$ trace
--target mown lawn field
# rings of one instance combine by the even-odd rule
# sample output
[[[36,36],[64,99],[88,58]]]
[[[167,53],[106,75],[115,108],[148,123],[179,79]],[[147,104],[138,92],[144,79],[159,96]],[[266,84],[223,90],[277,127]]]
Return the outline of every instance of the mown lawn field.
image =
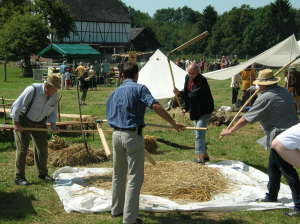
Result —
[[[0,224],[11,224],[15,223],[24,224],[109,224],[123,223],[121,218],[111,218],[109,213],[86,214],[72,213],[66,213],[56,193],[50,184],[43,183],[37,177],[34,167],[26,166],[26,176],[33,184],[26,187],[14,185],[14,173],[15,149],[11,143],[2,141],[0,145]],[[258,123],[247,126],[237,133],[226,138],[222,141],[218,140],[219,133],[224,127],[209,126],[207,137],[209,151],[212,161],[227,160],[239,160],[266,172],[267,162],[267,152],[254,141],[263,136],[263,132]],[[259,224],[280,223],[293,224],[300,223],[300,218],[291,218],[284,216],[285,210],[274,210],[272,211],[240,212],[231,212],[227,213],[217,212],[171,213],[157,213],[141,212],[141,217],[147,224],[198,224],[203,223],[214,224],[218,223],[227,224],[242,224],[255,223]],[[11,98],[16,98],[26,86],[34,82],[31,78],[22,78],[19,69],[10,64],[8,68],[8,81],[3,83],[3,67],[0,66],[0,97]],[[105,120],[105,101],[115,87],[108,87],[100,86],[97,91],[88,91],[87,106],[82,107],[82,113],[96,116]],[[194,141],[193,132],[187,131],[178,133],[172,130],[152,128],[145,128],[144,134],[159,137],[181,145],[192,146]],[[222,105],[230,105],[231,93],[229,86],[229,80],[221,81],[209,80],[217,109]],[[178,149],[159,143],[160,154],[154,156],[155,160],[169,160],[176,161],[193,159],[194,151]],[[61,113],[78,113],[76,90],[62,91]],[[88,137],[88,143],[93,149],[98,150],[102,147],[98,135]],[[165,122],[149,110],[146,114],[146,122],[164,124]],[[111,161],[99,164],[90,164],[89,167],[112,167]],[[70,142],[81,142],[81,137],[66,139]],[[49,165],[49,173],[54,172],[56,168]],[[111,141],[111,133],[107,132],[106,137]],[[1,117],[0,123],[4,123]]]

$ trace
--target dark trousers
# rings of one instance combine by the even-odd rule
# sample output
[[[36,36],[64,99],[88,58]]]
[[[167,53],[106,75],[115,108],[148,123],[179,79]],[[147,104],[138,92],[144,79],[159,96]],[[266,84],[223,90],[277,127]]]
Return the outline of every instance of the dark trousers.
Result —
[[[81,101],[81,102],[85,102],[88,90],[89,89],[82,89],[81,92],[82,90]]]
[[[281,175],[283,174],[287,181],[292,193],[292,197],[295,205],[296,210],[300,210],[300,183],[298,174],[296,170],[291,165],[286,162],[272,149],[270,151],[269,159],[268,172],[269,176],[268,191],[270,191],[266,194],[266,198],[276,200],[277,198],[280,187],[280,183]]]
[[[14,133],[16,145],[16,164],[15,162],[16,170],[16,178],[25,178],[25,168],[26,158],[30,140],[31,138],[33,141],[33,149],[35,165],[37,169],[39,177],[40,176],[48,174],[47,164],[48,154],[48,143],[47,136],[48,136],[47,132],[32,131],[32,132],[25,131],[21,132],[15,132]],[[20,118],[20,123],[22,127],[29,128],[46,128],[46,120],[39,122],[33,122],[26,118],[25,116],[21,115]]]
[[[232,90],[232,104],[235,104],[237,101],[238,94],[239,90],[239,88],[237,88],[233,87]]]

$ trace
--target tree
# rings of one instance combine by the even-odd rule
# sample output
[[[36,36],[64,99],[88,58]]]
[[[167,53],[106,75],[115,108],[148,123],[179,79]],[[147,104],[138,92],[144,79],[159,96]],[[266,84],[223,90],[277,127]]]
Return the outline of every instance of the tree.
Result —
[[[46,46],[48,43],[47,35],[49,34],[49,30],[45,22],[40,15],[36,15],[29,13],[23,14],[14,14],[9,21],[5,23],[0,31],[0,54],[6,59],[13,57],[17,59],[24,59],[25,65],[27,65],[24,76],[33,74],[30,65],[30,58],[31,54],[36,53]]]
[[[54,37],[56,40],[61,41],[70,34],[70,32],[74,31],[75,27],[74,21],[71,15],[70,14],[70,10],[67,5],[66,5],[60,0],[35,0],[33,10],[34,12],[42,15],[45,21],[47,21],[50,27],[50,32]]]
[[[138,10],[136,10],[131,7],[127,7],[128,11],[131,21],[132,28],[133,27],[149,27],[150,24],[152,19],[151,18],[148,13],[145,13]]]
[[[199,28],[199,30],[208,31],[210,33],[214,24],[217,22],[218,16],[217,12],[216,11],[213,6],[209,5],[203,10],[203,11],[201,20],[200,20],[198,24]]]
[[[214,54],[221,54],[230,55],[234,54],[239,55],[244,54],[245,50],[243,47],[243,34],[248,25],[253,21],[253,14],[254,10],[247,5],[242,5],[240,9],[235,7],[231,10],[229,12],[225,12],[218,20],[213,29],[210,41],[208,45],[207,52]]]
[[[297,28],[295,20],[295,13],[292,9],[289,0],[277,0],[273,3],[271,3],[270,8],[270,12],[269,17],[272,22],[272,30],[271,30],[275,38],[276,42],[278,42],[286,38],[292,34],[297,32]]]

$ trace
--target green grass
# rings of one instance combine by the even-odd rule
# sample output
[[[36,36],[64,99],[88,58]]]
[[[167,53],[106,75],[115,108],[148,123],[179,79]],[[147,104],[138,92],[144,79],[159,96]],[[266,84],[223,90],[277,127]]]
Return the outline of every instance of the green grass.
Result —
[[[112,219],[108,213],[89,214],[67,213],[63,210],[63,206],[51,185],[43,183],[37,179],[34,167],[26,167],[26,177],[35,184],[27,187],[22,187],[14,185],[14,170],[15,150],[9,142],[0,142],[0,224],[10,224],[14,223],[27,224],[102,224],[123,223],[120,218]],[[223,127],[210,126],[207,135],[209,153],[213,161],[224,160],[240,160],[265,172],[267,164],[267,152],[254,142],[264,134],[257,123],[253,125],[249,125],[234,135],[227,137],[222,141],[218,141],[218,136]],[[295,224],[300,222],[299,218],[288,218],[283,215],[284,210],[275,210],[273,211],[241,212],[236,212],[224,213],[220,212],[168,213],[157,213],[141,212],[141,217],[149,224],[167,223],[168,224],[198,224],[202,223],[215,224],[219,223],[226,224],[241,224],[256,223],[260,224],[279,223]],[[3,83],[3,69],[0,65],[0,95],[9,98],[16,98],[22,91],[25,87],[34,81],[30,78],[22,78],[19,70],[10,64],[8,68],[8,82]],[[103,119],[105,118],[105,102],[107,97],[113,89],[113,87],[99,87],[97,91],[89,91],[87,98],[87,106],[82,107],[83,114],[91,114]],[[193,132],[189,131],[178,133],[172,130],[167,130],[151,128],[145,128],[144,134],[155,136],[183,145],[192,146],[194,141]],[[209,80],[210,84],[216,104],[216,108],[222,105],[230,105],[231,91],[229,87],[229,80],[223,81]],[[159,143],[159,148],[160,154],[153,156],[157,160],[191,160],[193,157],[193,150],[181,150]],[[61,111],[64,113],[78,113],[76,90],[62,91],[62,96]],[[146,114],[146,121],[154,123],[166,123],[151,111]],[[96,149],[100,149],[101,145],[97,134],[94,141],[92,137],[87,138],[89,145]],[[88,167],[111,167],[111,161],[99,164],[92,164]],[[75,142],[81,141],[81,138],[68,138],[68,141]],[[56,170],[49,165],[49,170],[50,174]],[[111,138],[108,132],[107,137],[110,143]],[[1,124],[4,118],[0,118]]]

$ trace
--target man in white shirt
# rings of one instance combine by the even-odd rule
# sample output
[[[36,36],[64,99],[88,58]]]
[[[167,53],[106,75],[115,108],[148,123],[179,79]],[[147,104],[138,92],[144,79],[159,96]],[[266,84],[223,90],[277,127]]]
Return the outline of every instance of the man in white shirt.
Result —
[[[47,128],[46,124],[47,120],[51,125],[52,130],[56,130],[56,123],[58,100],[57,90],[60,89],[61,84],[61,80],[57,75],[49,74],[46,82],[41,84],[33,84],[25,89],[13,104],[11,111],[11,115],[14,125],[14,133],[16,145],[16,176],[15,183],[18,185],[27,185],[31,184],[25,179],[25,167],[26,157],[30,140],[30,136],[33,139],[35,164],[37,168],[39,178],[46,181],[54,181],[48,174],[47,166],[48,150],[47,132],[33,131],[24,131],[23,128]]]

